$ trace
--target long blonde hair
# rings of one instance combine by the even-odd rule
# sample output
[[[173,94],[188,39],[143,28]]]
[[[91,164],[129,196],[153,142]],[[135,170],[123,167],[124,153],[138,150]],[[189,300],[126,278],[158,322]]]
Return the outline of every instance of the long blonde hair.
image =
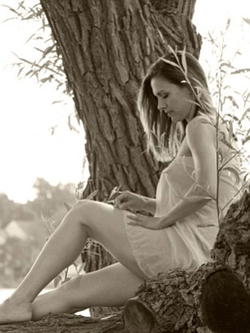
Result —
[[[157,160],[162,161],[166,161],[172,159],[177,153],[179,147],[185,135],[186,121],[175,123],[163,112],[159,112],[157,104],[157,99],[152,92],[151,83],[152,78],[158,76],[166,79],[174,84],[181,85],[185,84],[188,89],[195,95],[196,110],[207,115],[213,119],[216,113],[209,90],[206,76],[201,66],[196,58],[189,53],[182,51],[175,52],[173,51],[157,60],[149,69],[142,83],[139,91],[137,103],[142,123],[148,139],[148,150],[152,151]]]

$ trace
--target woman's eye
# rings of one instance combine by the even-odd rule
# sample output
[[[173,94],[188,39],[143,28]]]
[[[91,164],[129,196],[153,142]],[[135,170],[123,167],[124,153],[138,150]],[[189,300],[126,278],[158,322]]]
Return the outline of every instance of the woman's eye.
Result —
[[[162,97],[164,99],[165,99],[170,95],[168,94],[163,94]]]

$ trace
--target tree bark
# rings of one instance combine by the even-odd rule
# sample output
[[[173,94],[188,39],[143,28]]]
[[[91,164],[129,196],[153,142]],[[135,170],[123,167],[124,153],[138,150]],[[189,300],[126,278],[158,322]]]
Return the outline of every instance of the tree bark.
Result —
[[[121,186],[121,190],[128,190],[154,198],[161,167],[153,158],[151,154],[146,154],[146,140],[136,107],[136,101],[137,93],[141,80],[150,64],[158,57],[166,53],[167,45],[181,49],[185,46],[188,51],[198,56],[201,44],[201,39],[191,21],[194,12],[195,0],[167,0],[163,1],[149,0],[128,0],[124,1],[110,0],[63,0],[59,1],[49,0],[40,0],[61,53],[69,85],[72,89],[77,112],[83,123],[86,135],[86,142],[85,149],[89,165],[90,175],[88,185],[82,194],[85,199],[93,190],[98,190],[96,198],[102,201],[106,199],[114,187]],[[86,268],[91,267],[95,269],[113,263],[114,259],[95,243],[92,243],[92,252],[87,259]],[[91,261],[95,252],[102,254],[94,259],[97,264],[94,268]]]
[[[185,1],[181,0],[169,1],[163,0],[159,8],[158,1],[136,0],[119,1],[111,0],[107,1],[101,0],[64,0],[60,1],[40,0],[44,9],[63,58],[64,65],[68,80],[73,92],[74,99],[79,117],[83,122],[86,134],[86,149],[90,172],[89,186],[86,191],[98,190],[97,199],[102,200],[107,197],[115,186],[121,185],[123,189],[127,189],[149,196],[154,196],[158,177],[159,166],[154,160],[151,155],[145,154],[146,142],[139,117],[136,108],[136,96],[141,80],[150,64],[159,56],[165,54],[167,44],[182,49],[185,44],[189,51],[198,55],[200,48],[200,38],[191,22],[194,9],[195,1]]]
[[[0,332],[3,333],[128,333],[127,329],[124,327],[122,315],[121,313],[117,313],[117,314],[109,318],[91,318],[79,316],[71,315],[61,315],[55,316],[49,315],[43,318],[42,320],[35,322],[18,323],[0,326]]]

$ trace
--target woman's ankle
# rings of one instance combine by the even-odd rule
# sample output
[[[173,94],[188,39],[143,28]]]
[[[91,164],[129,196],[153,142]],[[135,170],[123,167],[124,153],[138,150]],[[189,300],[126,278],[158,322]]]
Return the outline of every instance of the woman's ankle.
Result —
[[[29,302],[18,300],[18,301],[14,299],[10,298],[6,300],[0,305],[0,324],[6,323],[27,321],[31,320],[32,316],[32,310],[31,303]]]

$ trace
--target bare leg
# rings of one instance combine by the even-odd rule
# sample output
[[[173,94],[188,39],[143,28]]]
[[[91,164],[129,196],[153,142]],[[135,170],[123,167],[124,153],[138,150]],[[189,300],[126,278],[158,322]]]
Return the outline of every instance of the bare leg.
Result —
[[[129,270],[120,264],[118,263],[100,270],[73,278],[73,279],[55,290],[42,295],[37,298],[32,305],[32,320],[38,320],[49,313],[55,314],[64,313],[72,313],[95,306],[108,306],[112,307],[123,306],[128,299],[134,296],[134,294],[138,287],[144,280],[135,275]]]
[[[42,289],[57,275],[77,258],[84,246],[88,237],[92,238],[99,242],[111,252],[121,264],[131,271],[137,276],[143,279],[147,278],[139,268],[135,260],[126,234],[123,217],[123,212],[109,205],[91,201],[85,200],[77,203],[73,208],[66,216],[62,223],[48,241],[28,274],[14,293],[12,297],[0,306],[0,323],[28,320],[32,317],[31,304]]]

